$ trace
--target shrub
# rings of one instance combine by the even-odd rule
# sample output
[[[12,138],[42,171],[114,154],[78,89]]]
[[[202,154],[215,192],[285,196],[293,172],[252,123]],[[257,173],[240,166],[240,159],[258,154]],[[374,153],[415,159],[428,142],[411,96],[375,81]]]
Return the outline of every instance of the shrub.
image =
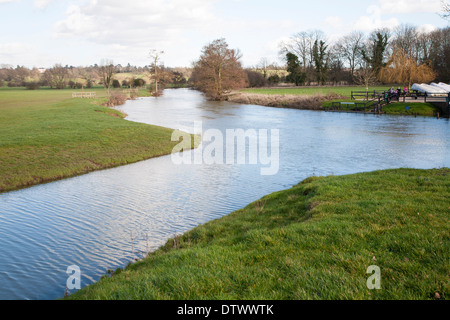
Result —
[[[271,84],[278,84],[280,81],[281,80],[279,75],[277,74],[273,74],[275,75],[271,75],[268,79],[268,82]]]
[[[253,88],[254,87],[262,87],[266,85],[267,85],[267,81],[261,73],[255,71],[247,70],[246,71],[248,78],[249,83],[249,87]]]
[[[109,107],[111,107],[124,104],[126,102],[127,98],[126,96],[121,93],[117,91],[114,91],[110,93],[108,101],[107,101],[102,105]]]
[[[142,87],[146,84],[145,80],[141,79],[135,79],[134,82],[134,87]]]
[[[118,81],[120,80],[114,79],[113,78],[112,84],[113,88],[120,88],[121,86],[120,82]]]
[[[70,80],[69,82],[68,80],[68,85],[71,89],[75,89],[76,87],[76,83],[74,81]]]
[[[27,90],[33,90],[40,89],[40,83],[35,81],[29,81],[31,82],[27,82],[25,86]]]
[[[127,87],[127,89],[130,85],[130,84],[127,80],[123,80],[122,83],[122,87]]]

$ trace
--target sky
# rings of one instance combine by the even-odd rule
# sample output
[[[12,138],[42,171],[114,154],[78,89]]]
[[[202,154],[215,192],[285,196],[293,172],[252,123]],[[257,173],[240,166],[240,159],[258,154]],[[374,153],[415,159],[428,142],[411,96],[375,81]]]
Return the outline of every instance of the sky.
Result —
[[[225,38],[230,48],[239,49],[243,55],[242,62],[245,67],[257,65],[263,57],[279,64],[279,45],[295,33],[310,30],[323,30],[331,44],[344,35],[356,30],[368,33],[379,27],[394,28],[402,24],[414,25],[426,31],[448,26],[449,22],[439,16],[442,0],[362,0],[358,1],[342,0],[305,1],[301,0],[130,0],[0,0],[0,64],[19,65],[29,67],[50,67],[57,63],[64,65],[83,66],[99,64],[106,59],[113,60],[115,64],[143,66],[151,64],[149,53],[153,49],[164,52],[161,62],[170,67],[190,67],[199,57],[204,46],[219,38]]]

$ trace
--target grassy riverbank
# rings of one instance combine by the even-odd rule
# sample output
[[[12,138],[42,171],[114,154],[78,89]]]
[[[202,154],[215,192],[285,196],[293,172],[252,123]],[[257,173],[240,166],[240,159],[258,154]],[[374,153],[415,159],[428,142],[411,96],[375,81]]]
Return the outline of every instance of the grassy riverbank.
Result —
[[[102,279],[69,297],[75,299],[447,299],[450,287],[448,282],[450,245],[449,203],[450,195],[450,168],[430,170],[399,169],[341,176],[312,177],[287,190],[271,194],[227,216],[198,227],[178,238],[169,240],[166,245],[143,260]],[[381,269],[381,290],[368,290],[366,283],[368,278],[367,267],[375,265]]]
[[[245,103],[261,105],[273,107],[282,107],[302,109],[319,110],[327,109],[331,107],[333,101],[338,102],[355,102],[355,100],[351,100],[351,91],[366,91],[364,87],[346,87],[312,87],[290,88],[258,88],[246,89],[230,96],[230,101],[238,103]],[[394,115],[407,115],[434,116],[441,110],[431,103],[409,103],[395,102],[383,107],[383,113]],[[369,92],[387,90],[389,86],[378,86],[369,88]],[[404,109],[408,106],[409,110]]]
[[[277,95],[298,95],[302,96],[313,95],[329,95],[329,94],[345,96],[351,98],[351,91],[366,91],[366,87],[356,86],[328,86],[323,87],[305,87],[283,88],[254,88],[241,90],[241,92],[248,93],[256,94]],[[370,87],[368,91],[381,91],[389,89],[390,86],[378,86],[374,87]]]
[[[86,173],[94,170],[108,168],[170,153],[176,143],[170,141],[173,130],[165,128],[127,121],[122,119],[124,115],[116,110],[100,106],[100,103],[106,100],[106,91],[102,89],[88,89],[97,93],[97,99],[71,99],[71,92],[76,90],[53,90],[49,89],[33,90],[0,88],[0,192],[8,191]]]

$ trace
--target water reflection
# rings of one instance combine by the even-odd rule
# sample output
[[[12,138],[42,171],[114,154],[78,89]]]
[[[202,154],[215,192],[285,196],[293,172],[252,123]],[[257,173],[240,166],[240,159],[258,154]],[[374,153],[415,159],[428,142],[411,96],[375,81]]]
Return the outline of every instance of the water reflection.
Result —
[[[72,264],[81,267],[83,286],[98,280],[107,270],[123,266],[147,250],[154,250],[175,234],[184,232],[202,223],[222,216],[242,207],[266,194],[290,187],[310,175],[346,174],[381,169],[403,167],[428,168],[450,166],[450,133],[448,121],[420,117],[414,118],[316,112],[233,104],[224,102],[207,102],[197,91],[183,90],[166,90],[163,97],[142,99],[127,102],[121,109],[129,115],[127,119],[193,132],[194,121],[202,121],[203,129],[214,128],[222,131],[233,128],[252,129],[280,129],[280,170],[275,176],[261,176],[259,165],[176,165],[166,156],[117,168],[100,171],[77,177],[0,195],[0,299],[54,299],[63,296],[67,279],[66,268]]]

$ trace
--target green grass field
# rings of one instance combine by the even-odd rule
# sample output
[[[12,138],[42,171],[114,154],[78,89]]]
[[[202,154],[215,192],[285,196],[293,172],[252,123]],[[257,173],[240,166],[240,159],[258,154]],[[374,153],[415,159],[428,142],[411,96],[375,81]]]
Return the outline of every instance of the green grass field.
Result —
[[[273,299],[448,299],[449,290],[450,220],[450,168],[429,170],[400,169],[356,174],[345,176],[312,177],[287,190],[271,194],[229,215],[198,227],[175,239],[170,239],[166,245],[142,260],[103,278],[98,282],[71,295],[69,299]],[[381,290],[369,290],[367,268],[374,265],[381,269]]]
[[[117,110],[100,106],[101,102],[106,100],[106,90],[98,88],[84,90],[97,92],[97,99],[71,99],[71,92],[80,90],[54,90],[48,89],[34,90],[0,88],[0,192],[7,191],[86,173],[94,170],[107,168],[134,162],[170,153],[176,142],[171,142],[172,129],[131,122],[122,119],[124,115]]]

